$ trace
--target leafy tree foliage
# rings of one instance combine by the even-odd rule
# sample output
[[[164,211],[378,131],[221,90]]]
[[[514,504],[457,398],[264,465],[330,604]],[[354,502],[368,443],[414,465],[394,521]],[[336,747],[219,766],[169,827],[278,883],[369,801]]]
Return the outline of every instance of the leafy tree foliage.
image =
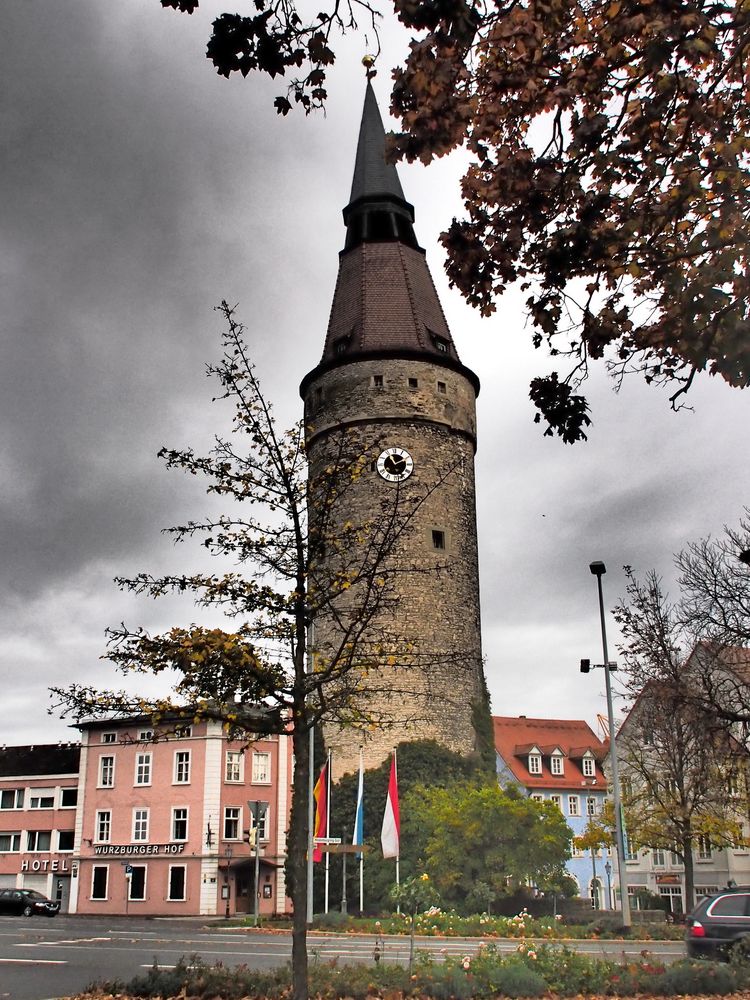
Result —
[[[277,430],[271,406],[264,397],[235,311],[224,301],[219,309],[225,320],[222,359],[206,371],[220,385],[220,397],[233,407],[232,436],[216,438],[210,454],[201,457],[189,449],[160,451],[168,467],[206,478],[208,492],[227,501],[230,511],[168,529],[177,543],[198,538],[208,552],[233,568],[221,572],[156,576],[146,573],[117,581],[124,590],[153,597],[186,593],[198,607],[222,611],[228,626],[210,628],[196,623],[155,635],[124,625],[108,630],[108,657],[125,675],[176,673],[172,696],[150,699],[122,691],[100,691],[81,685],[53,688],[58,707],[75,718],[148,716],[157,736],[174,728],[174,718],[219,719],[230,735],[249,742],[263,734],[290,732],[294,744],[295,776],[289,846],[290,888],[294,905],[293,950],[294,998],[304,1000],[307,994],[306,899],[305,859],[309,833],[306,802],[309,768],[309,731],[324,720],[345,726],[389,726],[388,699],[402,696],[396,684],[378,685],[378,666],[386,655],[410,662],[392,627],[392,610],[398,599],[401,568],[394,564],[397,545],[410,532],[413,516],[438,483],[428,485],[408,498],[400,490],[387,493],[367,524],[354,524],[344,518],[351,490],[379,447],[377,441],[365,445],[346,432],[329,448],[328,463],[318,478],[308,478],[301,424],[284,433]],[[341,640],[308,668],[306,656],[308,625],[335,620]],[[373,702],[361,698],[365,688]]]
[[[694,854],[700,844],[726,847],[743,841],[743,817],[746,813],[747,797],[732,796],[732,789],[738,789],[737,770],[744,772],[745,761],[737,746],[723,733],[707,727],[705,721],[685,699],[681,688],[653,680],[643,690],[617,737],[617,745],[622,767],[623,799],[630,845],[676,852],[685,866],[686,909],[691,909],[695,901],[694,874]]]
[[[750,722],[750,694],[747,687],[750,650],[746,648],[750,631],[750,571],[737,557],[748,544],[748,522],[742,522],[739,530],[725,528],[724,537],[693,542],[675,558],[680,573],[678,598],[672,603],[654,572],[640,582],[629,567],[626,597],[614,611],[623,634],[624,682],[634,705],[616,740],[622,758],[624,801],[629,837],[640,845],[676,851],[684,861],[688,907],[692,904],[694,892],[693,854],[701,837],[721,847],[747,839],[747,735]]]
[[[464,783],[441,789],[418,788],[412,791],[404,805],[404,814],[411,812],[417,820],[424,846],[425,869],[445,902],[460,907],[474,884],[481,880],[499,897],[528,882],[545,888],[563,880],[565,863],[568,858],[571,832],[558,808],[551,803],[537,803],[513,788],[503,789],[493,782],[488,784]]]
[[[412,811],[409,804],[410,793],[415,787],[444,788],[457,782],[494,780],[494,770],[487,767],[481,752],[474,758],[460,756],[432,740],[402,742],[397,746],[399,794],[401,804],[400,873],[403,880],[422,874],[424,870],[424,839],[422,835],[420,814]],[[366,851],[363,870],[365,911],[375,914],[390,907],[390,890],[395,878],[394,861],[382,858],[380,834],[390,772],[390,761],[386,760],[376,768],[366,770],[364,776],[364,826]],[[333,836],[341,837],[345,842],[351,842],[356,806],[358,774],[347,774],[342,777],[332,790],[331,828]],[[350,858],[347,863],[347,895],[349,912],[359,909],[359,883],[358,866]],[[334,855],[331,860],[329,897],[334,907],[341,896],[341,861]],[[316,873],[316,901],[321,900],[322,880],[319,864]]]
[[[725,527],[722,535],[693,541],[674,558],[679,573],[677,597],[673,600],[663,590],[661,579],[652,571],[641,580],[626,566],[628,583],[625,597],[614,611],[624,639],[620,649],[626,663],[629,692],[634,698],[650,679],[682,687],[683,698],[703,717],[709,730],[720,726],[750,749],[750,589],[750,566],[745,560],[750,549],[750,512],[747,508],[737,527]]]
[[[532,0],[488,3],[477,0],[393,0],[394,14],[413,35],[404,64],[394,72],[392,107],[403,129],[394,139],[394,155],[427,162],[463,145],[472,158],[462,186],[467,217],[454,221],[443,236],[449,278],[484,315],[492,313],[506,287],[519,281],[526,292],[534,344],[565,360],[565,370],[534,377],[529,392],[547,431],[570,443],[585,437],[590,418],[580,389],[592,360],[604,359],[617,380],[636,370],[649,382],[670,386],[672,406],[678,407],[698,372],[707,371],[737,387],[749,384],[748,287],[750,107],[746,99],[750,14],[744,2],[717,3],[712,0]],[[375,31],[380,11],[365,0],[336,1],[307,21],[293,0],[254,0],[252,15],[224,14],[215,21],[207,52],[221,75],[258,70],[273,76],[299,71],[275,105],[285,115],[295,103],[309,112],[326,102],[326,71],[335,59],[332,36],[358,27],[357,17]],[[162,4],[192,13],[197,0],[162,0]]]

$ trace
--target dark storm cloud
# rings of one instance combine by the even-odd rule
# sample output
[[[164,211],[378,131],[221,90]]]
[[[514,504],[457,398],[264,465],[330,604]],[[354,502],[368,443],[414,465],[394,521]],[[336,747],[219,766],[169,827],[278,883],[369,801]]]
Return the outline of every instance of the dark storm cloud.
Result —
[[[261,376],[283,427],[300,417],[299,380],[320,358],[343,236],[341,211],[349,192],[363,88],[360,39],[343,46],[327,117],[278,119],[271,104],[283,83],[219,79],[203,55],[210,22],[223,5],[207,0],[192,19],[162,10],[156,0],[116,3],[27,0],[5,7],[0,44],[0,185],[0,289],[2,324],[0,379],[0,608],[0,672],[13,699],[13,729],[1,735],[8,742],[67,736],[66,726],[45,719],[46,686],[61,679],[118,684],[100,661],[105,626],[124,619],[156,629],[196,619],[196,609],[135,601],[111,585],[115,574],[195,566],[190,547],[175,550],[159,530],[207,507],[200,482],[163,470],[155,456],[161,445],[207,447],[223,423],[202,368],[217,352],[219,323],[211,308],[223,297],[240,304]],[[746,443],[747,399],[715,383],[698,386],[696,414],[671,415],[664,399],[639,384],[615,397],[601,375],[592,384],[595,423],[587,445],[570,448],[545,438],[533,423],[527,381],[552,366],[539,354],[530,356],[519,293],[508,294],[493,319],[483,323],[446,284],[437,237],[460,209],[456,160],[399,167],[407,198],[416,204],[416,225],[462,358],[481,377],[477,466],[484,644],[495,711],[591,718],[600,702],[597,681],[575,676],[577,659],[596,650],[598,623],[589,561],[603,558],[610,606],[623,590],[622,563],[671,574],[671,554],[689,540],[735,522],[750,493]],[[406,50],[403,35],[385,33],[381,75],[374,81],[383,111],[387,106],[388,70]]]

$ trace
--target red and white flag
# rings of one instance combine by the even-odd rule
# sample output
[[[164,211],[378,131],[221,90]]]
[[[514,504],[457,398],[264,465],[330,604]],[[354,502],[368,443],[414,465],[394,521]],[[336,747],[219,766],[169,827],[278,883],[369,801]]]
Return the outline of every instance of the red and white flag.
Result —
[[[394,750],[392,758],[388,791],[381,833],[381,843],[384,858],[399,858],[400,823],[397,776],[396,754]]]

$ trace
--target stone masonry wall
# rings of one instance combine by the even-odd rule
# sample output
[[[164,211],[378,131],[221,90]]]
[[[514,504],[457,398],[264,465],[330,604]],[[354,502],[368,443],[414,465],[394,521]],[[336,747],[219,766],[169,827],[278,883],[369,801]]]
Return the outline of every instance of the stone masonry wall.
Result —
[[[372,627],[388,631],[387,615],[393,614],[392,630],[415,651],[404,663],[382,664],[376,675],[365,678],[363,699],[390,717],[391,726],[362,731],[328,725],[324,736],[334,753],[334,774],[355,770],[362,745],[367,767],[379,764],[399,741],[430,737],[464,755],[476,748],[471,705],[483,696],[474,472],[475,406],[474,389],[464,374],[428,361],[392,360],[354,362],[324,373],[309,383],[305,406],[311,476],[326,468],[337,432],[346,427],[371,451],[363,475],[348,493],[344,517],[356,524],[366,523],[397,490],[404,499],[423,495],[444,477],[419,510],[408,534],[393,553],[392,563],[402,569],[397,604]],[[414,472],[399,485],[382,480],[373,465],[379,451],[394,446],[405,448],[414,460]],[[334,638],[326,625],[316,626],[316,646],[321,647]],[[436,547],[435,531],[445,547]]]

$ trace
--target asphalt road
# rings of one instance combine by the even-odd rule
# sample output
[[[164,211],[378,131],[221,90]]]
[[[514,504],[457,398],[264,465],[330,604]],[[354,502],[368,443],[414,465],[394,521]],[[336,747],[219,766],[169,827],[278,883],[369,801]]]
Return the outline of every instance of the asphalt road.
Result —
[[[131,918],[88,918],[61,916],[52,919],[0,917],[0,999],[5,1000],[48,1000],[77,994],[98,978],[127,980],[157,962],[161,966],[173,966],[180,957],[197,955],[209,963],[219,961],[229,966],[243,963],[258,968],[270,968],[285,964],[291,957],[291,936],[287,933],[235,930],[195,921],[161,919],[143,920]],[[344,962],[371,962],[375,939],[367,935],[310,934],[307,947],[312,960],[325,961],[335,957]],[[570,943],[578,950],[598,957],[637,958],[644,951],[670,962],[684,955],[684,946],[678,942],[583,941]],[[475,953],[479,939],[421,938],[416,946],[437,956]],[[386,938],[383,961],[402,962],[408,959],[408,938]],[[519,943],[508,939],[495,942],[502,951],[514,951]]]

